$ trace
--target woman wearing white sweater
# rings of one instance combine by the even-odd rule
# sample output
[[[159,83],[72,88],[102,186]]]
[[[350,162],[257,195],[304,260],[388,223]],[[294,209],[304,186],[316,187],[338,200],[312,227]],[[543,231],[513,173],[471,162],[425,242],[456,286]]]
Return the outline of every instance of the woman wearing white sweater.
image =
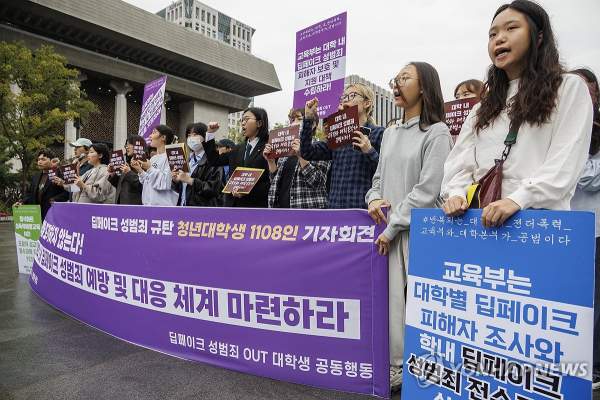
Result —
[[[150,136],[151,140],[150,146],[157,149],[157,154],[152,157],[149,161],[133,160],[131,163],[132,168],[138,173],[140,182],[143,186],[142,193],[142,204],[147,205],[176,206],[178,199],[178,193],[172,189],[172,176],[167,157],[165,146],[173,143],[174,139],[173,131],[167,125],[158,125],[153,131]]]
[[[505,158],[500,198],[482,209],[482,222],[485,227],[500,226],[518,210],[531,208],[568,210],[580,174],[587,158],[592,122],[592,104],[584,81],[578,76],[565,73],[559,62],[559,56],[548,15],[538,4],[525,0],[517,0],[499,8],[494,16],[489,32],[488,52],[493,64],[489,69],[487,80],[488,91],[470,113],[462,128],[460,135],[445,165],[442,195],[446,200],[443,209],[448,216],[462,215],[469,206],[467,199],[468,188],[474,182],[478,182],[503,154],[508,154]],[[504,145],[512,122],[512,130],[517,132],[516,144]]]

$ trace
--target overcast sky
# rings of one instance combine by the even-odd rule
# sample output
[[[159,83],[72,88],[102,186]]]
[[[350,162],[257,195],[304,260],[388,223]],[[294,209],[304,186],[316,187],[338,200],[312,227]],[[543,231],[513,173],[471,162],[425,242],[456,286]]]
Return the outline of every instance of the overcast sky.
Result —
[[[460,81],[472,78],[482,79],[490,62],[487,53],[487,34],[494,11],[506,1],[488,0],[423,0],[415,1],[401,0],[337,1],[329,0],[277,1],[205,0],[204,3],[255,28],[252,44],[254,54],[274,64],[282,87],[280,92],[256,97],[255,104],[268,110],[271,126],[276,122],[284,122],[293,100],[295,32],[331,16],[348,11],[346,75],[356,74],[382,87],[409,61],[425,61],[431,63],[439,73],[445,100],[452,99],[454,87]],[[587,66],[600,76],[600,0],[540,0],[539,2],[550,15],[563,63],[569,68]],[[154,13],[170,4],[171,0],[126,0],[127,2]]]

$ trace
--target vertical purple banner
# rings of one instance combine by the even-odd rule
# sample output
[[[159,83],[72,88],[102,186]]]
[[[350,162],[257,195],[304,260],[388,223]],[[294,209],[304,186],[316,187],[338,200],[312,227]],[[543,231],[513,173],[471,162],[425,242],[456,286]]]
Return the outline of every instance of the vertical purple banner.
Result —
[[[55,203],[45,219],[30,279],[31,288],[43,299],[61,311],[96,328],[127,341],[182,358],[203,362],[247,373],[318,387],[389,397],[388,294],[387,258],[377,255],[374,241],[383,227],[375,226],[365,210],[270,210],[129,206]]]
[[[163,76],[148,83],[144,86],[143,100],[138,133],[141,136],[149,143],[149,136],[154,128],[160,123],[160,118],[162,110],[165,92],[167,76]]]
[[[315,97],[319,98],[318,114],[321,119],[336,111],[339,103],[339,97],[343,94],[345,75],[346,53],[346,26],[347,14],[345,12],[296,32],[295,76],[294,97],[294,108],[304,108],[306,101]]]

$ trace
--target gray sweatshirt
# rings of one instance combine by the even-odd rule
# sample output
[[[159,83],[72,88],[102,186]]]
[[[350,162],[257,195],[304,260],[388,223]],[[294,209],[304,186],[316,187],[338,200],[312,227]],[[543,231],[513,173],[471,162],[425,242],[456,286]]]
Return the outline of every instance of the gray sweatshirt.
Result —
[[[415,117],[404,123],[391,126],[385,130],[383,137],[378,165],[372,181],[372,188],[366,193],[366,200],[367,204],[376,199],[385,199],[391,204],[391,209],[388,215],[388,225],[383,233],[391,241],[401,231],[409,229],[411,212],[412,208],[430,208],[435,206],[439,196],[443,174],[444,163],[452,147],[452,140],[447,126],[441,122],[432,125],[424,132],[419,129],[419,117]]]

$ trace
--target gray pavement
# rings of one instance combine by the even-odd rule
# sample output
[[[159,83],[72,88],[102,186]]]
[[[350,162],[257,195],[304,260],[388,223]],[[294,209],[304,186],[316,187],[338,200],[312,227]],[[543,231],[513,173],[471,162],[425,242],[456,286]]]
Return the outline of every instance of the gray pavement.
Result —
[[[144,399],[241,399],[245,400],[260,399],[370,399],[370,397],[325,390],[248,375],[200,363],[185,361],[127,343],[98,331],[66,316],[39,299],[30,289],[25,275],[18,274],[12,224],[4,222],[0,224],[0,400],[25,399],[29,400],[46,399]]]

